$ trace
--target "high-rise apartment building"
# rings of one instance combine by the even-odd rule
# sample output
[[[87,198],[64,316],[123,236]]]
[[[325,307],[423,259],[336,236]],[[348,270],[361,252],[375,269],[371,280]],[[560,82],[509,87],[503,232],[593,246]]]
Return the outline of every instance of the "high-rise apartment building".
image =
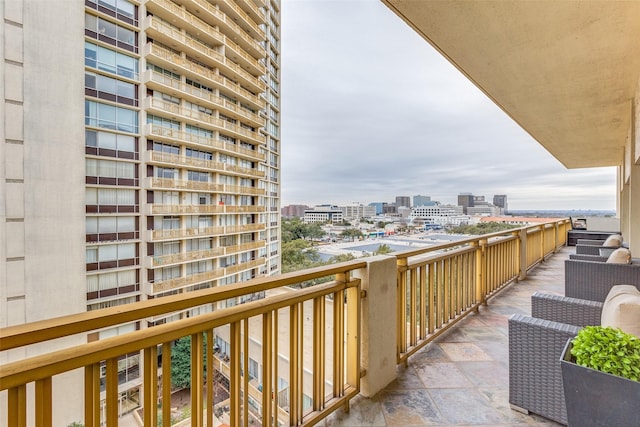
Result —
[[[2,2],[3,35],[0,96],[3,120],[1,160],[0,207],[0,327],[234,283],[280,271],[280,0],[6,0]],[[81,339],[94,340],[213,310],[217,307],[205,307],[97,332]],[[136,402],[137,353],[122,361],[121,381],[129,386],[122,396],[123,402]],[[0,363],[26,354],[1,355]]]

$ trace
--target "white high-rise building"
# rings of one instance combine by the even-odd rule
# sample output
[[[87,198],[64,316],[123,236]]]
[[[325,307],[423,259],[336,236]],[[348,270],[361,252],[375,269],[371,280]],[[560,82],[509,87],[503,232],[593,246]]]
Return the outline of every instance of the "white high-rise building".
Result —
[[[5,0],[0,3],[2,18],[1,110],[3,118],[1,155],[0,217],[0,327],[233,283],[280,272],[280,0]],[[206,305],[197,309],[103,330],[70,341],[95,340],[216,309]],[[138,354],[121,361],[122,408],[133,408],[137,405]],[[0,363],[33,355],[37,349],[0,355]]]

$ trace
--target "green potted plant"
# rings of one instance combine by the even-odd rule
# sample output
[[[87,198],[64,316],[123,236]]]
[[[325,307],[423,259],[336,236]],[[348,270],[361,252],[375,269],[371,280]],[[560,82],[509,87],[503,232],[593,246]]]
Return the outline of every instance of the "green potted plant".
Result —
[[[640,338],[611,327],[595,326],[587,326],[579,331],[578,335],[567,342],[561,358],[561,366],[568,421],[569,426],[640,426]]]

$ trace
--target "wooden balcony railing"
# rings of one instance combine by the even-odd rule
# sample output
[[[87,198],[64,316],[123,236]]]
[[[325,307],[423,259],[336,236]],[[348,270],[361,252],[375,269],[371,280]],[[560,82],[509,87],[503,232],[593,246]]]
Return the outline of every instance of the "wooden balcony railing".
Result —
[[[408,251],[397,255],[398,270],[397,329],[397,363],[406,362],[407,358],[471,312],[477,310],[488,298],[508,284],[525,275],[527,271],[566,242],[567,231],[571,228],[568,219],[522,228],[509,232],[495,233],[418,250]]]
[[[118,360],[124,355],[140,352],[142,361],[141,402],[143,424],[147,426],[170,425],[170,363],[158,363],[171,360],[172,342],[187,336],[191,339],[191,384],[204,386],[191,388],[191,426],[215,425],[213,419],[235,426],[249,426],[251,418],[260,420],[263,425],[314,425],[339,407],[348,407],[350,399],[360,392],[370,397],[395,378],[396,366],[388,360],[404,363],[410,355],[461,320],[510,283],[524,277],[528,271],[566,243],[569,220],[551,222],[390,255],[385,255],[192,292],[0,329],[0,355],[5,356],[20,351],[29,356],[0,365],[0,389],[8,394],[0,410],[10,425],[26,425],[27,418],[36,420],[35,425],[63,425],[51,420],[63,411],[55,409],[69,397],[58,390],[60,376],[79,371],[75,390],[83,390],[84,414],[79,416],[85,426],[118,425]],[[84,337],[106,328],[135,323],[145,325],[148,320],[205,306],[211,307],[208,312],[140,330],[58,350],[47,349],[43,344],[67,337]],[[220,376],[228,385],[228,411],[223,411],[209,397]],[[224,362],[214,356],[214,340],[224,338],[226,344]],[[104,403],[100,397],[100,369],[105,370]],[[249,300],[245,304],[215,309],[234,299]],[[299,289],[289,287],[321,280],[326,282]],[[260,374],[251,376],[251,364],[260,364]],[[267,295],[256,301],[255,295]]]

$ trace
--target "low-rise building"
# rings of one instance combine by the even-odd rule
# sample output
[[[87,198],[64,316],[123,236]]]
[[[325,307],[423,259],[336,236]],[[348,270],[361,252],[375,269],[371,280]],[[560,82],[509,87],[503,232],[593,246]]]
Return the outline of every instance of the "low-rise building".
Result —
[[[318,205],[313,208],[309,209],[304,212],[303,222],[308,223],[333,223],[342,222],[344,218],[343,211],[336,206],[332,205]]]

